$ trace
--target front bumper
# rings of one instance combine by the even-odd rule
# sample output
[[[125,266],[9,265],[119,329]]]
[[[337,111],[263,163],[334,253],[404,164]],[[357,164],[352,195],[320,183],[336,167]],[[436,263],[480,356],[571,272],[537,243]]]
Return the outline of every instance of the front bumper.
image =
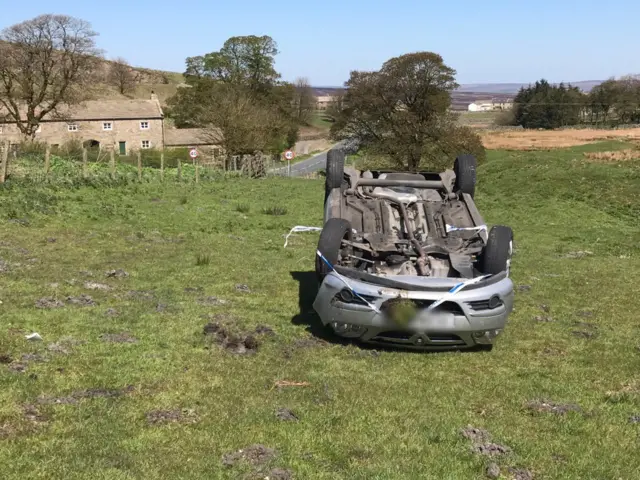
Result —
[[[332,271],[324,278],[313,305],[323,324],[331,326],[336,334],[369,343],[417,349],[469,348],[481,345],[490,345],[506,326],[508,316],[513,309],[514,291],[512,281],[507,277],[484,286],[461,290],[440,306],[428,312],[426,307],[416,309],[415,315],[406,323],[401,324],[393,320],[385,312],[383,305],[388,300],[401,298],[413,301],[419,306],[426,306],[447,294],[441,288],[433,290],[406,290],[384,287],[371,283],[349,278],[348,283],[352,289],[381,311],[377,312],[366,305],[358,303],[346,303],[338,298],[337,294],[346,288],[345,283]],[[496,296],[500,298],[501,304],[494,308],[488,308],[488,300]]]

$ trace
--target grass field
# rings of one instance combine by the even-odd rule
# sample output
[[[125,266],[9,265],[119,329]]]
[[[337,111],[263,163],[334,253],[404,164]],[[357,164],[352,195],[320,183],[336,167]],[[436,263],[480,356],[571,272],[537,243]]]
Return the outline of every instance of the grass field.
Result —
[[[313,266],[317,234],[295,234],[283,249],[284,235],[295,225],[322,225],[322,180],[284,179],[220,179],[199,184],[151,183],[114,187],[53,189],[44,184],[0,188],[0,457],[2,479],[208,479],[212,478],[383,479],[482,479],[499,468],[503,479],[640,479],[640,345],[638,321],[640,270],[640,161],[594,162],[586,154],[630,149],[628,144],[614,141],[548,152],[491,152],[478,174],[477,202],[488,223],[512,225],[517,240],[512,275],[517,286],[516,307],[505,332],[492,352],[422,354],[364,348],[337,341],[320,330],[311,306],[316,287]],[[36,331],[43,341],[24,339]]]

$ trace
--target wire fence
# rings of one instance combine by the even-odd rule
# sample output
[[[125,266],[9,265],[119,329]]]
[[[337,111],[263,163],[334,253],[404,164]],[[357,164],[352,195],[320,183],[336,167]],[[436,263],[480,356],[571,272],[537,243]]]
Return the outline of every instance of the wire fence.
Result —
[[[124,180],[152,181],[151,180],[201,181],[218,178],[222,175],[257,178],[271,176],[287,176],[291,174],[286,161],[278,155],[255,154],[226,156],[205,151],[191,159],[188,148],[159,150],[139,150],[129,155],[119,155],[113,150],[82,148],[72,151],[67,151],[44,144],[18,144],[0,143],[0,184],[10,180],[25,181],[48,181],[80,179]]]

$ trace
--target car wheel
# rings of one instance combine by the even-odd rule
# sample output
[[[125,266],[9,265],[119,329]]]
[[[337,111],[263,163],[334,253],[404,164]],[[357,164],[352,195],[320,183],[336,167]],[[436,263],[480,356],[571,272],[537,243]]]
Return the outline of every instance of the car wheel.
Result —
[[[457,157],[454,163],[454,171],[456,176],[455,189],[468,194],[473,198],[475,193],[476,178],[477,160],[473,155],[465,154]]]
[[[345,153],[341,150],[333,148],[327,153],[326,172],[326,188],[328,192],[335,188],[339,188],[343,182],[344,176]]]
[[[487,243],[481,258],[481,271],[486,274],[497,274],[503,271],[509,273],[513,248],[513,233],[511,228],[506,226],[493,226],[489,232]]]
[[[341,255],[346,253],[342,248],[342,243],[343,239],[352,240],[352,229],[349,221],[339,218],[330,218],[325,224],[321,232],[318,244],[318,250],[327,260],[332,266],[337,263]],[[316,273],[320,283],[331,269],[317,254],[316,256]]]

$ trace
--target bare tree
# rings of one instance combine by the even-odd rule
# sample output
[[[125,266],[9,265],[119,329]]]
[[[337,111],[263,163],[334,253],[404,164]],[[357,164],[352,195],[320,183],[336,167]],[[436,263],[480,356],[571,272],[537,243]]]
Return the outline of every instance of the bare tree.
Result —
[[[0,33],[0,112],[5,109],[4,117],[16,123],[19,129],[25,136],[33,138],[44,116],[57,114],[60,106],[78,103],[83,100],[87,93],[87,86],[91,83],[100,52],[96,47],[94,38],[98,35],[86,21],[67,16],[46,14],[7,28]]]
[[[109,83],[117,88],[120,94],[125,95],[133,91],[140,80],[140,74],[134,70],[126,60],[120,57],[115,60],[110,64],[108,77]]]
[[[315,98],[312,87],[311,87],[307,78],[297,78],[294,85],[296,93],[295,97],[296,115],[299,124],[307,124],[310,122],[313,111],[315,108]]]

